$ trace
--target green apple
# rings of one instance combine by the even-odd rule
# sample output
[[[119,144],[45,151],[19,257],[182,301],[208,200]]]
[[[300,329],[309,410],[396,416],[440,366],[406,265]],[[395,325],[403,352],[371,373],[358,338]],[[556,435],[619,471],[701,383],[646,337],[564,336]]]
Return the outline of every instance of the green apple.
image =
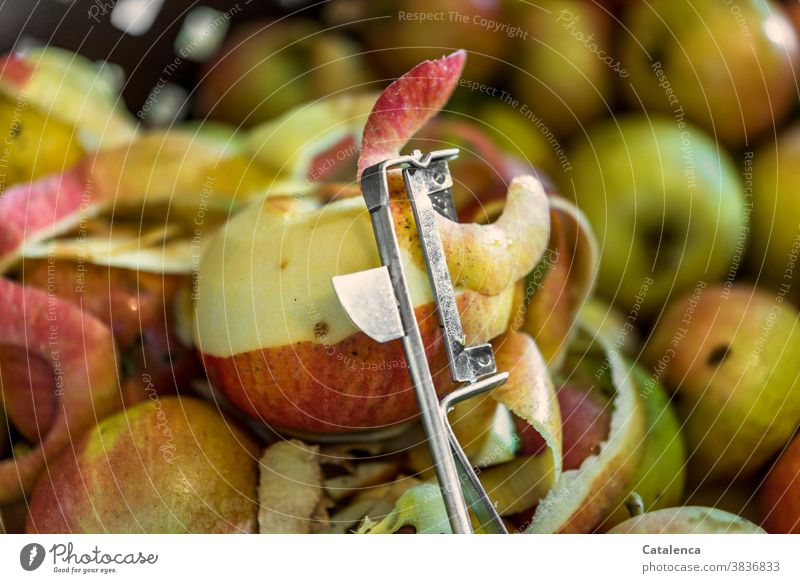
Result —
[[[789,287],[793,282],[800,281],[798,259],[800,252],[800,198],[796,195],[800,181],[800,124],[795,124],[778,137],[777,143],[769,141],[753,154],[751,172],[753,196],[752,229],[749,258],[753,271],[764,275],[772,285]]]
[[[695,506],[669,508],[643,514],[629,519],[610,530],[608,534],[765,534],[764,530],[742,517],[718,509]]]
[[[522,26],[530,35],[520,40],[518,45],[520,70],[516,70],[511,93],[529,108],[557,135],[566,135],[608,111],[615,75],[626,74],[611,52],[611,19],[607,12],[593,3],[579,0],[537,0],[532,7],[517,2]]]
[[[690,458],[690,470],[695,481],[710,482],[745,478],[761,467],[785,445],[800,424],[800,323],[797,310],[779,297],[741,284],[698,288],[670,304],[657,323],[645,349],[645,358],[665,384],[676,391]]]
[[[498,146],[505,152],[523,160],[528,164],[542,170],[548,178],[555,176],[563,171],[556,152],[561,146],[549,143],[543,131],[537,131],[530,121],[524,118],[515,107],[492,101],[482,105],[475,114],[476,119],[486,125],[482,128]]]
[[[647,512],[678,505],[682,502],[686,478],[686,450],[680,427],[680,421],[670,402],[669,396],[663,387],[645,370],[637,366],[632,371],[645,410],[647,421],[647,434],[643,445],[644,449],[637,471],[626,488],[612,507],[613,511],[598,529],[602,531],[626,520],[630,515],[625,505],[630,495],[634,492],[639,495]]]
[[[604,338],[606,342],[617,350],[628,355],[637,354],[641,347],[641,340],[636,326],[637,312],[624,314],[619,310],[597,297],[592,297],[585,302],[580,313],[580,319]]]
[[[253,22],[233,31],[221,48],[217,57],[205,67],[197,89],[197,110],[201,115],[238,125],[252,126],[275,117],[301,103],[349,89],[363,90],[366,79],[364,63],[352,41],[336,31],[322,31],[318,25],[308,20],[283,20],[272,22]]]
[[[743,0],[732,3],[715,0],[656,0],[631,3],[624,18],[627,30],[623,37],[621,60],[631,75],[622,84],[632,104],[653,111],[680,112],[729,145],[749,144],[780,122],[797,100],[794,71],[798,67],[800,51],[797,35],[780,5],[770,0]]]
[[[571,157],[573,171],[562,184],[562,193],[571,193],[592,224],[601,249],[598,290],[625,311],[632,310],[648,315],[661,306],[670,294],[690,287],[699,280],[714,280],[724,275],[743,244],[744,193],[742,185],[728,157],[699,129],[668,118],[633,115],[604,122],[593,128],[575,148]]]

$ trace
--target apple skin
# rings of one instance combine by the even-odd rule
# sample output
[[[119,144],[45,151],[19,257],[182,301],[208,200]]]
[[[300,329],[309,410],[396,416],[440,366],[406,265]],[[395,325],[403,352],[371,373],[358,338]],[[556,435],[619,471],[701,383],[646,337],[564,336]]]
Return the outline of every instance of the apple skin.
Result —
[[[176,393],[192,379],[202,374],[193,347],[184,345],[177,337],[175,331],[175,302],[181,279],[179,276],[85,264],[81,265],[70,261],[25,261],[22,278],[26,284],[50,291],[80,306],[106,323],[112,328],[121,359],[120,381],[123,399],[126,406],[146,400],[152,388],[160,394]]]
[[[319,341],[253,350],[226,357],[203,354],[202,358],[212,384],[220,388],[238,408],[256,418],[280,428],[323,433],[335,433],[376,429],[410,420],[417,416],[418,408],[400,340],[379,345],[360,331],[334,343],[324,342],[324,322],[316,322],[315,327],[320,333]],[[491,297],[465,291],[456,298],[466,335],[485,341],[503,332],[510,315],[511,298],[508,293]],[[455,387],[450,380],[443,339],[433,304],[426,304],[415,309],[437,391],[442,395]]]
[[[643,514],[629,519],[610,530],[607,534],[767,534],[760,527],[741,517],[718,509],[695,506],[686,506],[658,510]]]
[[[601,258],[597,284],[599,292],[627,312],[635,306],[644,315],[650,315],[662,306],[671,293],[679,293],[699,281],[722,278],[736,254],[744,213],[744,192],[737,173],[726,155],[701,131],[688,125],[681,129],[676,122],[667,118],[630,115],[596,125],[577,146],[571,157],[573,169],[571,183],[561,184],[564,196],[572,195],[591,223],[599,243]],[[687,137],[693,166],[689,166],[681,150]],[[693,173],[691,183],[685,172]]]
[[[351,40],[334,30],[322,31],[315,22],[299,19],[284,20],[274,22],[262,21],[249,23],[234,30],[229,34],[215,58],[206,65],[199,80],[196,105],[199,114],[236,125],[250,127],[278,116],[301,103],[350,89],[363,91],[367,76],[364,62]]]
[[[797,186],[800,182],[800,124],[795,123],[778,137],[777,143],[771,141],[764,144],[753,156],[752,177],[753,198],[752,235],[750,242],[749,261],[752,270],[765,278],[771,285],[792,284],[794,288],[800,279],[796,274],[797,270],[797,258],[800,251],[800,199],[797,195]]]
[[[612,21],[607,12],[592,2],[577,0],[543,0],[532,7],[516,2],[523,29],[529,32],[529,37],[519,42],[519,70],[515,69],[512,92],[514,97],[534,111],[551,131],[561,136],[568,135],[609,110],[615,73],[590,46],[608,57],[611,52]],[[529,119],[520,119],[519,123],[529,127],[530,132],[539,131]]]
[[[647,432],[643,446],[644,450],[636,472],[613,506],[614,510],[597,529],[603,531],[628,519],[630,515],[624,504],[631,493],[636,492],[641,497],[645,512],[649,512],[682,504],[686,479],[686,447],[681,432],[681,423],[666,391],[647,371],[638,366],[634,366],[633,373],[647,419]]]
[[[781,6],[771,0],[745,0],[736,4],[740,14],[734,14],[733,6],[714,0],[658,0],[649,3],[637,2],[630,4],[623,19],[629,30],[624,35],[620,59],[631,75],[622,84],[633,106],[643,105],[647,111],[672,111],[681,106],[689,119],[702,126],[719,140],[731,146],[749,144],[781,122],[796,100],[795,71],[800,61],[800,43]],[[675,92],[671,102],[662,85],[664,80],[652,69],[655,61],[661,62],[661,71]]]
[[[786,448],[768,474],[759,492],[758,503],[762,518],[762,524],[767,531],[773,533],[800,534],[800,436],[797,436]]]
[[[28,443],[38,443],[51,428],[57,414],[58,402],[55,379],[53,375],[51,364],[43,357],[18,346],[0,344],[0,378],[4,387],[10,388],[3,391],[7,417],[11,424]],[[0,431],[7,436],[8,428],[4,425]]]
[[[690,456],[690,478],[711,482],[746,478],[776,454],[792,436],[800,421],[800,325],[797,311],[786,302],[777,301],[773,295],[738,283],[730,288],[719,286],[700,288],[669,305],[648,340],[644,357],[664,383],[677,392],[679,414],[684,421],[683,430]]]
[[[608,403],[592,393],[570,385],[562,385],[556,392],[562,419],[562,435],[563,469],[567,471],[579,468],[585,459],[598,453],[601,445],[608,437],[611,418],[611,410]],[[515,416],[514,420],[521,443],[519,454],[525,456],[536,455],[545,449],[546,444],[539,434],[521,418]]]
[[[257,511],[256,492],[258,479],[257,466],[258,447],[250,438],[224,418],[209,404],[193,398],[165,397],[142,403],[103,420],[70,449],[64,452],[38,482],[32,496],[26,531],[30,533],[252,533],[256,530]]]
[[[38,425],[31,425],[42,438],[27,451],[13,458],[0,460],[0,505],[16,502],[31,490],[38,476],[63,448],[94,425],[98,418],[112,413],[122,406],[117,382],[116,357],[111,330],[104,323],[67,301],[37,289],[24,287],[7,279],[0,278],[0,335],[3,345],[17,351],[24,351],[45,362],[55,385],[56,404],[47,403]],[[4,383],[1,389],[11,424],[17,424],[13,416],[15,411],[30,412],[30,407],[17,407],[13,402],[31,400],[28,383],[11,387]]]

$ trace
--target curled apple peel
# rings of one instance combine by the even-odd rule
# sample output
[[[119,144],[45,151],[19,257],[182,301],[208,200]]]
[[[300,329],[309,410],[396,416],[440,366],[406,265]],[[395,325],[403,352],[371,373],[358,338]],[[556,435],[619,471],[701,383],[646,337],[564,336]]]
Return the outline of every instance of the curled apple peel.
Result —
[[[14,458],[0,461],[0,504],[12,503],[31,491],[38,476],[62,449],[101,419],[121,406],[121,400],[117,382],[116,359],[111,330],[95,317],[83,313],[78,306],[42,291],[21,286],[7,279],[0,279],[0,305],[4,312],[0,318],[0,337],[3,343],[31,353],[49,364],[53,369],[56,405],[49,429],[31,450]],[[31,394],[21,395],[15,392],[16,387],[3,384],[3,401],[31,398]]]
[[[132,117],[125,109],[116,81],[109,71],[79,55],[56,47],[48,47],[0,56],[0,95],[38,109],[48,116],[52,116],[63,122],[75,127],[76,137],[84,148],[89,151],[118,146],[129,142],[134,138],[137,125]]]
[[[539,504],[526,531],[530,533],[574,533],[591,532],[615,507],[616,500],[636,471],[642,454],[639,444],[644,440],[646,428],[645,413],[629,367],[601,336],[581,325],[561,373],[568,376],[584,374],[595,383],[605,380],[614,391],[612,416],[607,440],[601,444],[599,453],[586,458],[578,469],[564,472]]]
[[[558,196],[551,196],[549,200],[550,206],[550,236],[542,262],[526,279],[524,318],[520,328],[532,335],[549,365],[557,370],[562,363],[577,328],[577,320],[586,301],[591,297],[599,264],[599,251],[595,237],[587,218],[574,204]]]
[[[180,215],[198,223],[198,229],[211,224],[210,216],[215,213],[224,217],[251,198],[265,193],[270,186],[275,186],[274,177],[252,164],[247,156],[226,153],[208,142],[180,132],[148,134],[125,146],[97,152],[61,174],[50,175],[30,183],[13,185],[0,196],[0,223],[5,227],[0,233],[0,273],[7,271],[24,252],[25,245],[52,238],[78,227],[83,220],[105,211],[144,213],[145,208],[157,208],[163,215],[173,217]]]

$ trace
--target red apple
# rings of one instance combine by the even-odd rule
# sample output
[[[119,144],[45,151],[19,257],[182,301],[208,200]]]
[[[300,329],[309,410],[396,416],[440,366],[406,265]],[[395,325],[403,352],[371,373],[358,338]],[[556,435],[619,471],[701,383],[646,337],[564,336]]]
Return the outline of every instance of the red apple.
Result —
[[[767,531],[774,533],[783,533],[800,534],[800,436],[797,436],[786,448],[768,474],[759,492],[758,502],[762,517],[762,524]]]
[[[400,341],[377,345],[352,325],[335,296],[331,277],[379,266],[374,237],[365,203],[360,197],[339,200],[319,208],[286,211],[285,203],[271,198],[236,215],[212,242],[201,264],[198,290],[196,344],[202,355],[211,381],[245,411],[279,427],[322,432],[361,430],[401,422],[417,414]],[[455,287],[467,342],[485,342],[507,329],[515,283],[536,264],[547,242],[547,200],[539,182],[529,176],[512,181],[505,212],[493,225],[458,224],[441,217],[438,226]],[[462,52],[437,61],[424,63],[393,84],[378,100],[365,126],[358,170],[395,156],[412,135],[441,107],[455,86],[464,60]],[[407,195],[393,192],[391,207],[411,294],[432,368],[442,392],[450,388],[443,342],[416,236]]]
[[[112,328],[121,360],[120,382],[124,401],[127,406],[146,399],[153,390],[161,394],[175,393],[200,371],[193,348],[185,346],[175,335],[175,301],[181,279],[177,275],[159,274],[64,261],[27,261],[22,277],[26,284],[48,290],[83,307],[87,311],[105,322]]]
[[[563,470],[578,469],[585,459],[598,453],[601,445],[608,437],[611,415],[610,405],[601,398],[575,386],[563,385],[557,389],[557,396],[561,412],[562,422]],[[519,455],[536,455],[546,447],[544,441],[534,429],[520,418],[514,418],[522,443]]]
[[[30,491],[39,474],[70,441],[83,433],[96,423],[98,419],[112,412],[121,405],[117,383],[116,358],[111,331],[105,324],[70,302],[36,289],[23,287],[7,279],[0,279],[0,339],[8,354],[30,354],[33,359],[31,382],[42,379],[45,367],[49,367],[52,392],[37,386],[32,393],[30,383],[2,384],[3,397],[11,423],[16,424],[15,415],[19,415],[20,423],[32,440],[41,437],[28,452],[0,462],[0,505],[14,502]],[[41,415],[37,415],[38,405],[42,406]]]
[[[165,397],[144,402],[105,419],[58,458],[38,482],[31,498],[27,529],[28,533],[251,533],[255,531],[258,506],[256,500],[258,447],[250,438],[224,418],[210,404],[191,398]]]

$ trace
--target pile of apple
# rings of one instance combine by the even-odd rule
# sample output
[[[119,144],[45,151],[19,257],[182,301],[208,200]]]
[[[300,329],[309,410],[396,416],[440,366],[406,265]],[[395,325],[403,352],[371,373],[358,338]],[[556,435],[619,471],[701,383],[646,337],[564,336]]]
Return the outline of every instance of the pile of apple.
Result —
[[[462,155],[451,164],[459,223],[441,217],[438,224],[468,343],[491,342],[509,382],[487,395],[458,405],[451,415],[454,431],[511,532],[800,532],[800,277],[800,205],[793,189],[800,179],[800,131],[790,120],[799,107],[800,15],[795,6],[755,0],[730,5],[720,1],[582,2],[576,0],[451,2],[446,0],[365,3],[336,0],[311,19],[296,17],[235,29],[199,81],[195,106],[202,119],[164,129],[142,127],[121,105],[119,89],[104,68],[54,47],[0,57],[0,130],[6,133],[0,167],[0,530],[7,532],[433,533],[450,531],[399,341],[378,345],[350,322],[335,296],[330,278],[381,264],[358,180],[364,168],[405,151],[459,147]],[[391,207],[411,294],[439,394],[454,390],[411,210],[399,174],[390,173]]]

